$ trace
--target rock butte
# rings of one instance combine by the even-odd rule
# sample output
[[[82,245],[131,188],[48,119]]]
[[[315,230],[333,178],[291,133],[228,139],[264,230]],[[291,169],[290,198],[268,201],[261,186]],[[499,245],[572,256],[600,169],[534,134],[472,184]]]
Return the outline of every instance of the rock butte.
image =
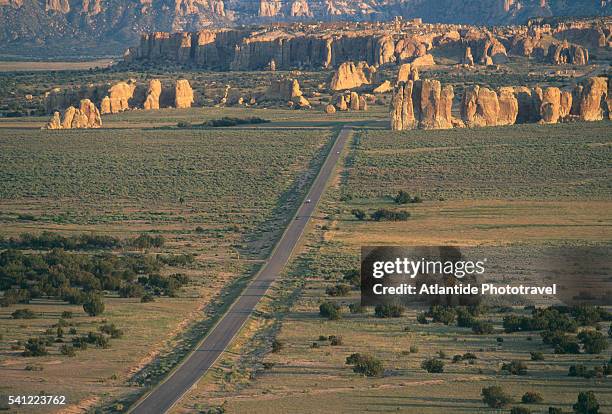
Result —
[[[125,53],[125,61],[129,63],[172,62],[219,70],[264,70],[270,68],[273,61],[275,70],[307,67],[318,68],[336,67],[346,61],[363,62],[376,66],[392,63],[413,63],[418,66],[436,64],[431,53],[442,46],[447,50],[457,49],[458,53],[455,59],[458,63],[487,65],[505,63],[510,55],[527,56],[556,64],[588,64],[588,47],[612,46],[611,29],[608,24],[597,21],[572,24],[541,25],[497,27],[491,30],[475,26],[444,24],[424,24],[412,21],[390,23],[331,23],[274,25],[254,28],[214,29],[178,33],[154,32],[143,34],[138,46],[130,48]],[[597,42],[589,41],[594,37],[599,38]]]
[[[88,99],[82,99],[80,103],[79,107],[69,106],[64,112],[62,118],[57,110],[53,114],[53,115],[43,129],[72,129],[95,128],[100,128],[102,124],[100,112],[96,106]]]
[[[473,127],[496,126],[535,122],[546,124],[553,124],[560,121],[573,120],[595,121],[607,118],[612,119],[612,109],[609,96],[609,79],[604,77],[592,77],[570,90],[561,90],[556,87],[539,88],[515,87],[501,87],[497,91],[476,85],[465,88],[459,107],[461,120],[453,119],[452,114],[453,88],[449,85],[442,87],[438,81],[433,80],[415,81],[411,80],[399,82],[394,90],[390,110],[390,126],[391,130],[422,129],[443,129],[462,126]]]

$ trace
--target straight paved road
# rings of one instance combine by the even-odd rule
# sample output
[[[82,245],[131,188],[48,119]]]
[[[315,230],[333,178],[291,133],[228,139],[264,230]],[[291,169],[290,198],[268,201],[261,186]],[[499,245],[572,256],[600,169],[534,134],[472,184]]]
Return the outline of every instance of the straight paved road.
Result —
[[[265,265],[252,282],[237,299],[229,310],[212,329],[201,344],[173,374],[143,399],[137,402],[130,412],[137,414],[161,414],[167,412],[206,372],[230,344],[260,300],[266,293],[271,284],[275,281],[285,265],[288,261],[320,199],[323,194],[350,134],[350,129],[345,127],[340,132],[318,175],[312,185],[306,198],[309,202],[305,202],[300,206],[295,220],[290,223]]]

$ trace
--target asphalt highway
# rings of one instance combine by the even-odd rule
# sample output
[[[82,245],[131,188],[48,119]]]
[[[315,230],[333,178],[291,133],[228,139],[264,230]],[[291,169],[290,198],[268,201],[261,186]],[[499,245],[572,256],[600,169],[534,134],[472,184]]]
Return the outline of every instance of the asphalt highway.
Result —
[[[301,237],[317,205],[325,190],[350,134],[350,129],[345,127],[338,135],[332,148],[327,156],[304,201],[298,209],[295,220],[291,221],[264,266],[229,309],[212,329],[193,353],[164,381],[137,402],[129,412],[136,414],[162,414],[167,412],[213,365],[230,344],[247,320],[255,307],[279,275],[291,256]]]

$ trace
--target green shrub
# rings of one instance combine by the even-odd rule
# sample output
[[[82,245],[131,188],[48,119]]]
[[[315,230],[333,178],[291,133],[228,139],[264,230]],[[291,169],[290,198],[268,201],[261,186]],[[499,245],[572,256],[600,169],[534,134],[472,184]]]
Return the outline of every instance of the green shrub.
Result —
[[[342,336],[332,335],[329,338],[331,347],[332,346],[339,346],[343,345],[343,340]]]
[[[428,324],[429,322],[428,320],[425,312],[419,312],[421,313],[417,313],[416,319],[419,324]]]
[[[379,209],[372,213],[371,216],[372,220],[377,221],[406,221],[410,217],[410,213],[403,211],[399,211],[384,209]]]
[[[525,363],[521,361],[518,361],[514,360],[516,361],[512,361],[509,363],[504,363],[502,366],[502,370],[507,371],[509,374],[514,375],[526,375],[527,373],[527,367]]]
[[[522,403],[529,404],[535,404],[540,403],[543,401],[543,397],[539,393],[535,392],[526,392],[522,397],[521,399]]]
[[[367,216],[365,211],[361,209],[353,209],[351,212],[352,216],[353,214],[357,220],[361,221],[365,220]]]
[[[326,294],[330,296],[346,296],[350,291],[350,286],[345,284],[336,284],[335,286],[331,286],[327,288],[326,289]]]
[[[48,352],[46,348],[47,343],[45,339],[41,338],[29,338],[26,343],[24,352],[21,354],[25,357],[36,357],[48,355]]]
[[[404,307],[400,305],[390,304],[380,305],[380,304],[375,307],[375,316],[381,318],[394,318],[401,317],[404,311]]]
[[[442,323],[448,325],[452,324],[455,320],[456,316],[456,312],[452,307],[439,305],[432,305],[428,313],[433,318],[433,322],[437,322]]]
[[[117,328],[114,323],[110,323],[112,324],[106,324],[102,325],[99,329],[101,332],[111,336],[111,338],[120,338],[124,335],[122,330]]]
[[[574,412],[577,414],[598,414],[600,406],[597,400],[593,391],[587,391],[585,392],[580,392],[578,396],[577,401],[573,406]]]
[[[63,313],[62,311],[61,318],[64,319],[71,319],[73,317],[73,313],[70,311],[64,311]]]
[[[360,355],[359,360],[354,364],[353,371],[368,377],[377,377],[381,376],[384,372],[384,367],[381,361],[373,356],[367,355]]]
[[[425,370],[430,373],[442,373],[444,370],[444,363],[441,359],[432,358],[430,359],[424,360],[421,365],[421,368]]]
[[[492,408],[501,408],[507,405],[512,402],[511,397],[506,394],[500,386],[490,386],[482,389],[481,394],[483,397],[483,402],[487,405]]]
[[[593,331],[583,331],[578,334],[577,338],[583,345],[585,352],[591,354],[598,354],[602,352],[609,347],[608,340],[601,332]]]
[[[28,308],[23,308],[25,309],[18,309],[14,311],[11,315],[13,319],[32,319],[36,318],[36,314]]]
[[[320,316],[328,318],[330,320],[336,320],[341,317],[340,306],[336,304],[329,302],[323,302],[319,308],[319,312]]]
[[[409,348],[410,353],[417,353],[419,352],[419,348],[415,345],[411,345]]]
[[[104,311],[105,306],[101,296],[93,294],[89,295],[83,304],[83,308],[86,313],[90,316],[96,316],[102,314]]]
[[[531,410],[526,407],[514,406],[516,407],[512,407],[510,411],[510,414],[531,414]]]
[[[530,352],[531,360],[534,361],[542,361],[546,358],[544,358],[544,354],[542,352],[538,352],[534,351],[535,352]]]
[[[491,323],[487,321],[483,321],[477,320],[472,325],[472,331],[477,334],[489,334],[493,333],[494,328],[492,323]]]

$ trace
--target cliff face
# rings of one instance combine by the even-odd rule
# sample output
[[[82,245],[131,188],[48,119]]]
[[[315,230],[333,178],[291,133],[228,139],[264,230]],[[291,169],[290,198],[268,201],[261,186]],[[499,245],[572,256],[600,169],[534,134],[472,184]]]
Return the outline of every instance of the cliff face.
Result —
[[[589,0],[558,1],[552,0],[298,0],[0,0],[0,50],[20,53],[36,51],[41,55],[97,55],[121,52],[126,44],[134,44],[141,32],[168,31],[197,31],[213,27],[227,27],[239,24],[253,24],[315,20],[320,21],[387,21],[399,16],[410,18],[418,17],[428,22],[463,23],[483,25],[524,23],[528,18],[557,16],[612,15],[612,3]],[[596,33],[590,35],[596,37],[593,42],[601,41]]]

